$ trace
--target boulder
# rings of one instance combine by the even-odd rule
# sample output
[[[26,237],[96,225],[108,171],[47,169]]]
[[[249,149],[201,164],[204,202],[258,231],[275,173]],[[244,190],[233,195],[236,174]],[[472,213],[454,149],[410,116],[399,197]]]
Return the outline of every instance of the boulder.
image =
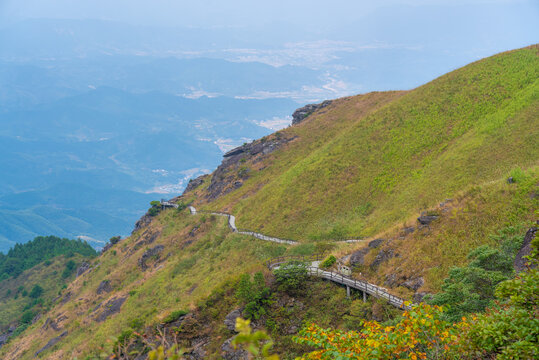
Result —
[[[389,249],[384,249],[380,250],[371,264],[370,267],[374,270],[383,262],[387,261],[392,258],[396,256],[393,249],[387,248]]]
[[[418,303],[423,302],[424,297],[427,295],[429,295],[429,293],[425,292],[416,292],[413,296],[413,301],[414,303]]]
[[[376,239],[369,242],[368,245],[369,248],[377,248],[386,240],[378,238],[380,239]]]
[[[522,271],[526,269],[528,265],[528,261],[525,257],[531,254],[531,241],[535,238],[538,228],[536,227],[532,227],[527,231],[522,245],[515,258],[513,265],[514,268],[517,273]]]
[[[296,125],[300,123],[313,113],[317,111],[330,105],[333,102],[330,100],[326,100],[321,103],[315,104],[310,104],[306,105],[303,107],[298,109],[293,113],[292,118],[292,125]]]
[[[349,261],[350,266],[361,266],[365,264],[364,259],[365,255],[372,249],[370,247],[366,247],[356,251],[355,252],[351,254]]]
[[[402,285],[405,287],[414,291],[417,291],[420,287],[424,285],[424,278],[422,277],[415,277],[417,278],[412,278],[405,281]]]
[[[121,307],[127,298],[128,297],[118,297],[120,298],[115,298],[110,300],[102,306],[104,308],[103,312],[98,315],[95,319],[95,321],[99,322],[103,322],[104,321],[110,316],[117,313],[121,310]]]
[[[148,267],[146,263],[150,258],[154,257],[158,259],[160,255],[160,253],[164,250],[164,246],[162,245],[158,245],[154,247],[149,249],[143,253],[142,257],[138,260],[138,264],[139,266],[142,270],[146,270]]]
[[[98,295],[105,293],[110,293],[108,292],[112,291],[112,287],[109,280],[103,280],[99,285],[96,292],[97,292]]]
[[[433,221],[437,219],[439,217],[436,215],[424,215],[419,217],[418,216],[417,221],[422,225],[428,225]]]
[[[37,351],[34,355],[36,358],[41,353],[57,344],[60,340],[68,334],[67,330],[66,332],[65,330],[63,333],[56,337],[50,340],[49,341],[46,345]]]
[[[236,318],[241,317],[242,313],[240,309],[236,309],[232,311],[225,317],[224,323],[229,330],[235,332]]]
[[[77,268],[76,277],[82,276],[81,275],[90,269],[90,265],[88,262],[84,262]]]
[[[224,360],[245,360],[249,359],[249,355],[248,352],[240,348],[234,349],[233,345],[231,343],[234,339],[236,336],[233,337],[228,339],[222,344],[221,349],[221,355]]]

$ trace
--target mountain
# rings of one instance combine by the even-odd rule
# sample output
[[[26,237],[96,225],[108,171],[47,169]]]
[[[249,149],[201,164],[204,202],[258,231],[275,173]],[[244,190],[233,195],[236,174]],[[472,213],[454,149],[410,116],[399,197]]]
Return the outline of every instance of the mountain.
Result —
[[[467,294],[483,304],[469,313],[479,313],[494,302],[494,287],[514,273],[513,259],[531,249],[536,228],[539,187],[539,152],[537,119],[539,112],[539,46],[535,45],[479,60],[412,90],[368,93],[305,107],[294,113],[294,125],[228,151],[215,171],[192,180],[182,196],[170,200],[178,206],[156,204],[138,223],[133,235],[111,246],[92,262],[93,269],[73,281],[64,291],[72,300],[56,302],[41,318],[0,350],[3,358],[93,358],[114,353],[116,357],[144,356],[151,347],[178,342],[188,358],[247,358],[246,351],[233,349],[234,321],[239,315],[250,318],[255,328],[267,331],[275,341],[274,350],[284,358],[293,358],[315,349],[293,339],[302,327],[311,323],[343,330],[384,329],[381,339],[393,336],[394,324],[402,324],[402,300],[422,301],[426,295],[446,292],[457,270],[480,276]],[[407,315],[414,326],[440,320],[421,316],[426,307]],[[488,357],[502,352],[479,347],[479,356]],[[295,256],[296,262],[283,265],[281,256]],[[317,276],[308,277],[301,266],[309,266]],[[98,290],[105,281],[110,286],[106,292]],[[534,338],[521,351],[534,348]],[[520,314],[527,320],[533,310]],[[537,334],[531,325],[525,333]],[[317,329],[312,325],[302,336]],[[492,261],[499,255],[504,261]]]
[[[260,124],[277,116],[284,120],[297,105],[293,101],[285,99],[235,99],[222,97],[190,99],[156,92],[137,94],[106,87],[21,110],[1,112],[0,149],[3,155],[0,160],[3,175],[0,180],[0,224],[0,251],[5,251],[14,243],[27,241],[38,235],[47,234],[69,237],[83,235],[103,241],[114,235],[127,235],[136,219],[147,209],[150,200],[159,199],[162,193],[179,193],[190,176],[207,172],[214,166],[224,150],[268,133],[269,129]],[[75,204],[68,200],[66,194],[85,201]],[[63,197],[57,202],[51,200],[55,196]]]

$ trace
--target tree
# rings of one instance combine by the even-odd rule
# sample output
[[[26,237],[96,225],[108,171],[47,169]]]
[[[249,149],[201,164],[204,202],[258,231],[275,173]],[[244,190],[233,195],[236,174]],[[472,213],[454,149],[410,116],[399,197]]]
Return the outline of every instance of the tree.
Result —
[[[43,293],[44,289],[40,286],[37,283],[32,289],[29,295],[32,298],[36,299],[40,297]]]
[[[467,266],[452,268],[449,273],[449,277],[444,280],[441,293],[434,295],[426,301],[433,305],[441,305],[450,307],[444,315],[447,320],[455,322],[460,320],[464,316],[470,313],[484,311],[492,302],[495,298],[494,290],[499,283],[510,278],[513,272],[512,263],[512,257],[508,254],[498,249],[492,248],[488,246],[482,246],[469,253],[468,257],[471,261]]]

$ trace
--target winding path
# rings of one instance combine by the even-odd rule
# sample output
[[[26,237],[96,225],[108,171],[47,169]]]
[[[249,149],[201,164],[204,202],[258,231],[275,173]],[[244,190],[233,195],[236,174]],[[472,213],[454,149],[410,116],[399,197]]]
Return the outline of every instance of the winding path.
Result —
[[[384,299],[394,306],[401,309],[410,309],[411,305],[405,305],[405,300],[389,293],[386,289],[361,280],[356,279],[339,273],[320,269],[318,265],[322,259],[322,255],[318,255],[308,256],[284,256],[275,258],[265,262],[269,269],[276,269],[282,264],[288,263],[293,260],[300,261],[307,264],[307,270],[311,276],[315,276],[335,282],[346,286],[348,297],[350,294],[350,288],[356,289],[363,292],[363,300],[366,301],[367,294],[377,298]],[[238,229],[235,224],[235,216],[224,212],[199,211],[194,206],[188,206],[191,214],[204,213],[220,216],[224,216],[228,218],[228,224],[231,230],[239,234],[249,235],[262,240],[291,245],[299,244],[299,242],[291,240],[272,237],[263,234],[245,230]],[[163,208],[170,207],[178,209],[179,205],[165,200],[161,200],[161,204]],[[337,241],[340,242],[360,242],[365,240],[353,240]]]

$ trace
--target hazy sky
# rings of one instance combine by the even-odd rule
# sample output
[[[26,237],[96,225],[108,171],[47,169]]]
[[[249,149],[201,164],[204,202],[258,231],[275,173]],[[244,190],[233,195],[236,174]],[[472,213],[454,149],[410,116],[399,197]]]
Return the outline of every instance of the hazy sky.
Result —
[[[4,23],[29,18],[89,18],[104,19],[127,22],[134,24],[207,27],[212,26],[249,26],[279,22],[295,23],[313,27],[325,25],[334,26],[361,18],[381,8],[390,15],[392,11],[398,11],[402,6],[425,7],[447,6],[461,8],[463,13],[471,5],[488,7],[512,4],[517,5],[522,13],[532,12],[539,16],[539,1],[535,0],[378,0],[333,0],[329,1],[313,0],[273,0],[269,1],[251,0],[121,0],[0,0],[0,20]]]

